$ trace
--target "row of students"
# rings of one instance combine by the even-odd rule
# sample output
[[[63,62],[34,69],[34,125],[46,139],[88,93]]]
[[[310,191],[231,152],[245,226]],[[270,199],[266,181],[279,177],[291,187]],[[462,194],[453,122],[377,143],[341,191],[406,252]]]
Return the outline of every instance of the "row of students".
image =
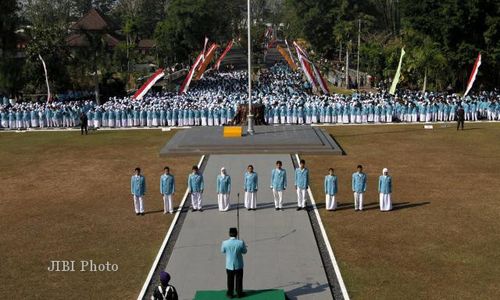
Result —
[[[276,167],[272,170],[270,186],[273,194],[274,206],[277,211],[283,210],[283,193],[287,187],[287,179],[286,170],[282,168],[282,161],[276,161]],[[203,211],[203,201],[204,179],[197,166],[193,166],[192,171],[188,178],[188,189],[190,193],[191,211]],[[244,176],[244,206],[247,210],[252,211],[257,210],[258,175],[254,170],[253,166],[249,165]],[[146,181],[140,168],[136,168],[131,180],[131,189],[136,215],[144,215],[144,196],[146,192]],[[175,192],[175,178],[170,172],[169,167],[165,167],[160,179],[160,191],[164,204],[164,213],[174,213],[173,198]],[[295,188],[297,196],[297,210],[306,209],[306,194],[309,187],[309,171],[305,166],[305,161],[301,160],[300,165],[295,171]],[[223,166],[217,178],[216,185],[219,211],[226,212],[230,209],[231,178]],[[363,171],[363,167],[359,164],[356,172],[352,174],[352,189],[354,200],[354,211],[362,211],[364,196],[367,186],[367,176]],[[388,174],[388,169],[384,168],[380,177],[378,187],[380,207],[380,211],[388,211],[392,209],[391,195],[392,191],[392,177]],[[326,209],[333,212],[337,207],[336,195],[338,191],[338,180],[333,168],[329,168],[329,173],[324,179],[324,188]]]

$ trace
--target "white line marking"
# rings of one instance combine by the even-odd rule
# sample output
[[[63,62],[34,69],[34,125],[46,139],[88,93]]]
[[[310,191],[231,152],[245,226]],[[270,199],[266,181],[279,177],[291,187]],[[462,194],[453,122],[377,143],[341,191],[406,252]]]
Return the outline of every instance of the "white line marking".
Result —
[[[336,276],[340,286],[343,296],[345,300],[349,300],[350,299],[345,285],[336,259],[324,228],[323,223],[321,218],[314,198],[312,192],[310,188],[308,188],[308,195],[314,209],[317,220],[324,240],[332,262]],[[295,154],[297,162],[297,164],[300,164],[300,158],[298,154]]]
[[[166,235],[160,248],[150,270],[144,283],[137,299],[142,300],[144,297],[155,270],[160,260],[162,254],[169,240],[175,226],[178,220],[180,214],[188,195],[188,188],[186,191],[180,204],[178,208],[175,216]],[[200,168],[205,158],[205,155],[202,155],[198,164],[199,169]]]

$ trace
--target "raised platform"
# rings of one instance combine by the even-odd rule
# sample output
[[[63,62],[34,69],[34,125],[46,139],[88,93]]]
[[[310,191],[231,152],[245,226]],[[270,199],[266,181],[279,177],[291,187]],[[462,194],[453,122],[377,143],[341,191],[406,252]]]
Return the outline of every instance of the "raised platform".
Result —
[[[272,290],[259,290],[245,291],[245,295],[244,299],[253,300],[286,300],[285,294],[283,290],[276,290],[270,289]],[[195,296],[194,300],[224,300],[228,299],[226,295],[226,291],[225,290],[221,291],[198,291]]]
[[[174,155],[213,154],[244,154],[277,153],[318,154],[342,155],[342,150],[332,137],[323,129],[318,127],[294,125],[286,125],[282,126],[256,126],[254,136],[246,135],[240,138],[223,138],[223,127],[196,127],[189,129],[180,131],[160,150],[160,156]],[[246,133],[246,128],[242,131]]]

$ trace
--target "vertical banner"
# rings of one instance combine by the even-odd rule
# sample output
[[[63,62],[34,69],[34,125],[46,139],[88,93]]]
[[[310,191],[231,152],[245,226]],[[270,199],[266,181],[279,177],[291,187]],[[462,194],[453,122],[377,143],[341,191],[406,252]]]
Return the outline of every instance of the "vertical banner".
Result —
[[[145,94],[149,91],[154,84],[165,75],[164,71],[165,70],[160,68],[147,80],[145,84],[144,83],[138,91],[133,95],[132,99],[135,100],[139,100],[143,98]]]
[[[401,54],[397,70],[393,80],[392,83],[391,87],[389,91],[390,94],[393,95],[395,94],[396,88],[400,78],[403,58],[405,54],[404,48],[401,49]]]
[[[186,93],[188,89],[193,77],[195,72],[199,65],[202,60],[203,56],[203,52],[201,52],[198,56],[187,75],[181,86],[179,90],[179,94],[181,94]]]
[[[311,67],[308,60],[306,58],[306,54],[295,41],[294,44],[301,67],[307,79],[313,87],[317,85],[315,81],[314,76],[312,72]]]
[[[42,63],[44,70],[46,83],[47,89],[47,102],[50,102],[52,99],[50,89],[48,77],[48,73],[47,71],[46,64],[41,55],[39,54],[38,56]]]
[[[214,67],[217,71],[218,69],[219,71],[220,65],[222,61],[230,50],[232,48],[234,40],[231,40],[227,45],[224,51],[218,59]]]
[[[195,80],[199,80],[201,78],[207,67],[209,65],[213,58],[216,50],[219,46],[214,43],[209,47],[205,55],[205,60],[200,63],[200,65],[197,71],[197,73],[195,77]]]
[[[298,67],[292,59],[284,49],[278,45],[277,44],[277,49],[283,57],[287,62],[290,67],[293,71],[296,71]]]
[[[478,71],[479,67],[481,64],[481,53],[479,53],[478,57],[477,57],[471,74],[468,81],[467,88],[464,94],[464,97],[467,96],[467,95],[471,89],[475,81]]]

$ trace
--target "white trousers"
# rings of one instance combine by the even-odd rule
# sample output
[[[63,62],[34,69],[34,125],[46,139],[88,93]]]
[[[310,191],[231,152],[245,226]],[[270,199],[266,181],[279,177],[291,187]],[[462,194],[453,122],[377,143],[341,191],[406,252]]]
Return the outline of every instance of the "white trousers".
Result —
[[[274,189],[273,190],[273,194],[275,206],[275,208],[279,208],[280,209],[282,208],[283,198],[283,191],[278,191]]]
[[[168,195],[164,194],[163,196],[164,206],[164,212],[167,213],[173,213],[174,207],[173,208],[172,197],[173,199],[172,194]]]
[[[335,200],[335,195],[329,195],[327,194],[325,198],[326,205],[326,209],[329,210],[335,210],[337,206],[336,199]]]
[[[380,210],[383,211],[390,211],[392,208],[391,194],[387,194],[381,193],[379,194]]]
[[[297,188],[297,206],[301,208],[305,208],[306,196],[306,189]]]
[[[219,193],[218,196],[218,203],[219,211],[228,211],[230,207],[229,197],[229,193],[225,194]]]
[[[258,192],[245,192],[244,204],[245,208],[250,209],[256,209],[257,193]]]
[[[363,203],[364,193],[360,193],[354,192],[354,204],[355,210],[363,210]]]
[[[134,195],[133,197],[134,203],[135,212],[138,213],[144,213],[144,205],[143,196],[138,196]]]
[[[198,192],[195,192],[191,193],[191,200],[192,208],[196,210],[202,209],[202,194]]]

